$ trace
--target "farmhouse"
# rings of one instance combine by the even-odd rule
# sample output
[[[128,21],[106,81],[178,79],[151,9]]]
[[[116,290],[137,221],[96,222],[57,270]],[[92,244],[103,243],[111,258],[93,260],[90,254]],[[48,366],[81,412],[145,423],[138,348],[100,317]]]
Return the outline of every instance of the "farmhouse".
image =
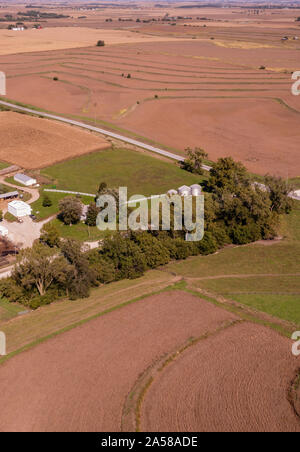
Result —
[[[31,214],[32,210],[29,204],[25,203],[26,202],[14,200],[8,204],[8,212],[14,216],[17,217],[22,217],[27,216]]]
[[[8,229],[5,227],[1,225],[0,226],[0,237],[6,237],[8,234]]]
[[[19,173],[15,175],[14,178],[15,181],[22,184],[26,186],[31,186],[36,184],[37,183],[36,179],[30,177],[24,174]]]
[[[15,198],[17,198],[19,194],[18,191],[12,191],[14,192],[9,192],[1,194],[0,195],[0,201],[1,199],[5,200]]]

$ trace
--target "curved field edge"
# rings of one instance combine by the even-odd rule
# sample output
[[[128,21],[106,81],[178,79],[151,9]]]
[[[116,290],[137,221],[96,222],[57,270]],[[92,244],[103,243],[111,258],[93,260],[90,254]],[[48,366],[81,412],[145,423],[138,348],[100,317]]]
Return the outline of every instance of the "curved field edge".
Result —
[[[200,336],[198,337],[191,337],[183,344],[175,350],[164,354],[153,363],[143,372],[135,383],[132,389],[126,399],[123,408],[121,426],[122,432],[131,432],[135,431],[139,433],[141,425],[141,408],[145,397],[148,390],[155,379],[163,369],[175,360],[190,347],[207,338],[217,334],[221,331],[243,321],[240,319],[223,322],[219,327],[212,331],[208,331]]]
[[[300,420],[300,368],[298,368],[295,373],[294,378],[291,380],[289,390],[288,388],[287,395],[288,401],[289,401],[297,418]]]

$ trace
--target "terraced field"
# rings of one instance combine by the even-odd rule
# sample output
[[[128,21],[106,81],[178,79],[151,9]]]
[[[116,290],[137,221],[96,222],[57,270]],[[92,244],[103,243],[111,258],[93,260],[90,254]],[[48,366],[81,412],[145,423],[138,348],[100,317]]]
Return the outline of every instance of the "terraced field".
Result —
[[[117,45],[100,48],[94,47],[30,53],[0,57],[1,67],[5,69],[8,77],[8,98],[61,114],[74,117],[156,141],[183,153],[187,146],[200,146],[206,148],[212,161],[221,156],[229,155],[242,161],[253,172],[264,174],[268,172],[290,177],[299,175],[300,163],[298,148],[300,133],[299,129],[300,99],[291,94],[291,71],[297,69],[298,54],[296,46],[283,48],[278,42],[251,46],[229,46],[230,42],[203,40],[179,40],[159,43],[159,47],[153,43],[141,43]]]

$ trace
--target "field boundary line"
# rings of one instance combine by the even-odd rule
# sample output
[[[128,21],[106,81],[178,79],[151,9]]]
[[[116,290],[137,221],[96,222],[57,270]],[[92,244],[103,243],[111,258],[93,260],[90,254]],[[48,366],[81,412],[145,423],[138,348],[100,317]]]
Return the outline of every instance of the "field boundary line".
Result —
[[[124,142],[141,148],[164,156],[177,161],[182,161],[184,157],[159,148],[125,136],[97,127],[86,124],[82,122],[77,121],[41,111],[32,109],[8,102],[0,100],[0,105],[15,109],[31,114],[41,116],[46,118],[55,120],[86,129]],[[203,169],[210,171],[211,167],[203,164]]]
[[[198,288],[191,286],[186,286],[185,290],[189,293],[210,302],[231,312],[233,312],[244,320],[264,326],[272,329],[281,335],[290,338],[292,332],[293,332],[299,328],[298,324],[273,316],[268,313],[243,304],[234,300],[226,298],[219,294],[213,293],[204,289]]]
[[[245,321],[242,319],[232,319],[232,320],[220,322],[220,325],[212,331],[207,331],[198,337],[190,337],[178,348],[170,352],[165,353],[147,367],[137,380],[127,396],[123,406],[121,422],[121,432],[140,432],[141,422],[141,408],[147,392],[157,376],[170,364],[174,362],[179,357],[190,347],[197,344],[201,341],[209,338],[228,328]]]
[[[50,339],[54,338],[59,335],[70,331],[75,328],[112,312],[152,296],[160,294],[166,291],[173,290],[178,290],[178,281],[174,282],[170,281],[166,281],[166,286],[158,290],[143,294],[138,297],[134,298],[108,308],[102,311],[85,318],[77,321],[71,324],[57,330],[45,336],[43,336],[11,352],[4,356],[0,357],[0,366],[10,359],[19,354],[23,352],[28,351],[33,348],[45,342]],[[133,285],[132,289],[135,287]]]
[[[225,279],[230,279],[239,278],[244,279],[242,278],[269,277],[283,277],[296,276],[300,276],[300,273],[279,273],[277,274],[233,274],[225,275],[227,274],[221,275],[210,276],[202,277],[186,277],[185,279],[188,281],[206,280]]]

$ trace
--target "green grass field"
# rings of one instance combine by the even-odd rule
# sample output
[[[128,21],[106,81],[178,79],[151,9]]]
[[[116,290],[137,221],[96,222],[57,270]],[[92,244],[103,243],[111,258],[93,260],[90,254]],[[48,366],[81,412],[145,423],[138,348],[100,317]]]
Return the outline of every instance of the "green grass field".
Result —
[[[45,192],[42,188],[40,191],[40,197],[38,200],[31,204],[33,210],[33,214],[36,215],[37,219],[39,220],[47,218],[58,213],[59,207],[59,201],[68,195],[63,193]],[[52,206],[48,207],[43,207],[43,201],[45,194],[50,198],[52,202]],[[88,204],[94,200],[90,197],[81,196],[81,200],[83,204]]]
[[[152,194],[163,194],[171,188],[177,188],[184,184],[190,185],[197,182],[201,182],[203,178],[180,169],[175,163],[161,160],[135,151],[124,149],[111,149],[87,155],[49,167],[42,170],[41,173],[53,182],[43,188],[53,188],[95,194],[101,181],[105,181],[108,186],[117,188],[123,186],[128,187],[128,196],[135,194],[148,196]],[[89,241],[103,238],[104,234],[95,228],[89,228],[83,223],[70,227],[64,225],[55,219],[54,221],[62,236],[66,238],[75,238],[82,241]],[[42,206],[45,193],[42,187],[40,199],[32,204],[33,212],[39,220],[47,218],[57,213],[59,201],[67,195],[62,193],[46,192],[52,201],[52,206],[46,208]],[[82,197],[82,202],[88,204],[93,201],[93,197]]]
[[[293,214],[282,217],[282,228],[283,240],[270,245],[260,244],[226,248],[213,255],[192,257],[187,260],[168,264],[167,269],[188,279],[189,283],[192,287],[204,289],[210,292],[241,303],[285,320],[300,324],[300,203],[296,202]]]
[[[10,166],[8,163],[4,162],[1,162],[0,160],[0,170],[1,170]]]
[[[104,238],[107,233],[103,231],[101,231],[96,227],[89,227],[84,223],[81,222],[75,225],[70,226],[63,224],[59,219],[55,219],[51,221],[58,229],[60,233],[61,237],[72,239],[75,239],[81,241],[96,241]]]
[[[7,193],[13,191],[15,190],[13,188],[8,186],[4,184],[0,184],[0,193]]]
[[[96,193],[100,182],[106,182],[109,187],[114,187],[127,186],[129,195],[137,194],[147,196],[164,193],[172,188],[177,188],[184,184],[190,185],[202,181],[201,177],[187,172],[179,168],[175,163],[163,161],[153,157],[135,151],[124,149],[111,149],[87,155],[43,169],[41,173],[52,180],[57,189],[77,191],[88,193]]]
[[[7,299],[1,298],[0,299],[0,322],[9,320],[14,317],[18,315],[18,313],[19,313],[26,310],[25,307],[16,303],[11,303],[6,300]]]

